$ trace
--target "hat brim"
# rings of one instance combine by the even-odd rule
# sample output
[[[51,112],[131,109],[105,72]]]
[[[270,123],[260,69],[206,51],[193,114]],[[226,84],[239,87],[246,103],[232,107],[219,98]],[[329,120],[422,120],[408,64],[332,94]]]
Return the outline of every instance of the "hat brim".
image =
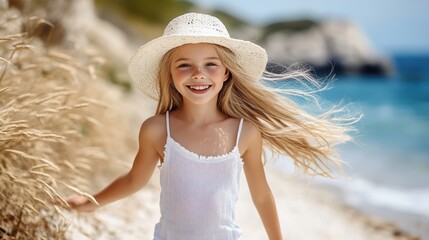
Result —
[[[265,50],[261,47],[251,42],[237,39],[214,36],[190,36],[171,35],[167,36],[162,36],[153,40],[138,48],[136,52],[131,58],[128,65],[128,71],[130,76],[142,92],[154,99],[159,99],[159,94],[157,76],[159,71],[160,63],[164,55],[170,50],[174,48],[185,44],[202,43],[210,43],[219,45],[227,48],[234,52],[239,65],[251,76],[253,81],[258,81],[262,75],[267,63],[267,55]]]

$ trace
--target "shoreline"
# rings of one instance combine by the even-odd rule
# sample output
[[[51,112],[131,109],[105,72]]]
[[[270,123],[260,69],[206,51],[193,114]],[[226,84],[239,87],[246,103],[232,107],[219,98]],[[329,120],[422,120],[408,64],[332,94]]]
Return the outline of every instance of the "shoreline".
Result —
[[[329,178],[328,180],[316,181],[315,185],[325,190],[339,201],[348,207],[353,208],[365,215],[391,224],[396,226],[400,232],[403,232],[416,237],[421,240],[429,240],[429,218],[425,215],[414,212],[410,212],[396,208],[389,207],[389,205],[383,205],[380,203],[376,204],[364,199],[369,196],[357,197],[356,193],[350,192],[350,186],[347,186],[347,181],[341,181],[341,183],[329,183]],[[362,199],[355,199],[357,198],[364,198]],[[331,180],[335,182],[335,179]],[[387,198],[390,196],[384,196]]]
[[[321,186],[314,182],[304,181],[296,177],[285,174],[279,170],[270,169],[266,174],[276,201],[280,219],[284,231],[284,238],[289,239],[368,239],[374,240],[403,239],[415,240],[419,238],[404,231],[392,223],[381,218],[367,214],[360,210],[349,205],[340,198],[333,190]],[[242,184],[242,190],[246,191],[247,184]],[[246,238],[244,232],[243,239],[265,239],[263,238]],[[252,236],[256,233],[252,232],[248,236]],[[241,209],[242,212],[250,210]],[[253,217],[246,217],[247,220]],[[237,216],[240,216],[239,211]]]
[[[390,222],[397,227],[401,231],[412,235],[416,235],[420,240],[429,240],[429,219],[422,215],[400,211],[388,208],[381,207],[368,205],[364,205],[360,206],[351,206],[356,208],[364,214],[378,218],[380,218],[386,221]]]

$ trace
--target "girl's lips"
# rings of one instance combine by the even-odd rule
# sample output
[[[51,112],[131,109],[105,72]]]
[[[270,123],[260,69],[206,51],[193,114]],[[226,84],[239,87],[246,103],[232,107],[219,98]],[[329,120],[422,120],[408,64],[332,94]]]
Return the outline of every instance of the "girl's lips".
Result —
[[[187,85],[188,89],[190,89],[193,93],[202,94],[208,92],[209,90],[212,86],[213,85]]]

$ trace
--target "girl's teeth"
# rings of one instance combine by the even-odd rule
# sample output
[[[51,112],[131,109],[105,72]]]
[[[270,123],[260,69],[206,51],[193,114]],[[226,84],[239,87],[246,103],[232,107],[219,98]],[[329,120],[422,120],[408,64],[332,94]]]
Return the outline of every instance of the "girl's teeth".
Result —
[[[210,86],[190,86],[191,89],[198,90],[204,90],[208,88]]]

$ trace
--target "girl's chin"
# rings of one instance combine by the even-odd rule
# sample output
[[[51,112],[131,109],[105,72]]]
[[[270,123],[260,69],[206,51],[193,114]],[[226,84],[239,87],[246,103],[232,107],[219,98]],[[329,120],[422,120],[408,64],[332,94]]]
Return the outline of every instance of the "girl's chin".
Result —
[[[187,96],[189,97],[184,96],[184,103],[195,105],[201,105],[199,106],[207,105],[214,101],[216,104],[217,100],[217,95],[215,96]]]

